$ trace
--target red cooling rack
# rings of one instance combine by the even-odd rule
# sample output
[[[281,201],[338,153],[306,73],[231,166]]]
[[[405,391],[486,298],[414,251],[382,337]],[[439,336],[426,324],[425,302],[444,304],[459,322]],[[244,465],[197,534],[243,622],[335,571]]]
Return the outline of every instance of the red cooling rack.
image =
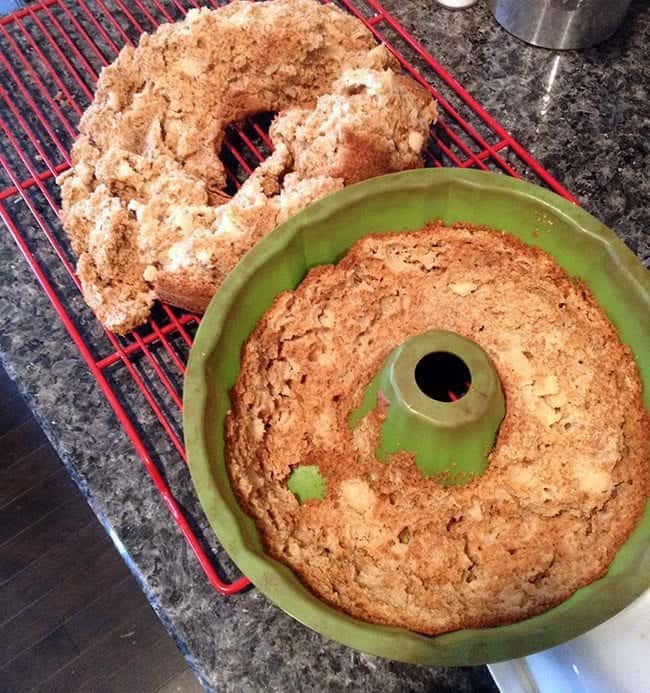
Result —
[[[207,527],[186,475],[176,490],[170,480],[180,478],[173,471],[186,460],[181,428],[182,382],[185,366],[199,317],[159,304],[149,322],[123,339],[104,331],[80,297],[73,256],[59,222],[58,190],[53,178],[70,166],[69,152],[80,116],[92,98],[94,85],[102,66],[109,64],[123,45],[135,43],[142,32],[154,30],[160,22],[180,20],[191,7],[220,4],[214,1],[178,0],[41,0],[0,20],[0,186],[0,216],[40,283],[114,411],[161,496],[215,589],[222,594],[235,594],[250,584],[246,577],[227,578],[215,547],[206,539]],[[378,2],[341,0],[338,4],[358,17],[400,60],[405,70],[432,93],[440,105],[441,119],[431,133],[426,156],[428,166],[455,166],[497,171],[544,185],[570,200],[574,199],[468,94]],[[230,128],[222,154],[233,191],[269,152],[268,117]],[[193,507],[194,516],[183,507]]]

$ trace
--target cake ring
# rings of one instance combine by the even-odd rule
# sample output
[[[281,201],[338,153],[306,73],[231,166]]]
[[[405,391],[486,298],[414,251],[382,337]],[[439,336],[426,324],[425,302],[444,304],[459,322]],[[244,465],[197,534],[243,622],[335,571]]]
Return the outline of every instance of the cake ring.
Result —
[[[121,334],[146,321],[156,297],[191,311],[203,311],[225,276],[260,237],[313,201],[348,184],[381,174],[420,166],[430,124],[437,119],[436,106],[430,95],[410,78],[399,73],[399,64],[358,19],[314,0],[271,0],[264,2],[235,2],[216,10],[190,10],[183,22],[162,25],[153,35],[143,35],[137,47],[124,47],[113,64],[102,71],[93,101],[81,119],[80,134],[72,149],[72,168],[60,176],[63,225],[78,258],[77,269],[85,300],[108,329]],[[219,156],[226,126],[252,115],[269,111],[277,113],[270,130],[274,150],[231,198],[225,194],[226,172]]]
[[[648,493],[648,420],[635,361],[584,283],[571,279],[546,253],[506,234],[461,223],[450,229],[438,223],[420,231],[368,236],[357,242],[338,264],[314,267],[296,289],[278,295],[246,342],[226,421],[226,464],[239,505],[254,519],[270,556],[288,565],[313,592],[332,605],[360,619],[430,634],[509,623],[543,612],[601,576],[642,515]],[[457,372],[458,390],[437,392],[434,386],[448,373]],[[454,479],[454,465],[476,460],[471,478]],[[426,381],[418,369],[442,358],[447,364]],[[453,356],[466,370],[448,362]]]

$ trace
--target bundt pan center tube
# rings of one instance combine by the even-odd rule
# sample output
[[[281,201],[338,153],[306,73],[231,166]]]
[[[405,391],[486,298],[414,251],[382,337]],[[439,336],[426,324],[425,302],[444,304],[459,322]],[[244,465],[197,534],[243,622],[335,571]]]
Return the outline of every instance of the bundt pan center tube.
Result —
[[[502,175],[447,169],[415,171],[380,177],[350,187],[321,200],[282,225],[245,256],[223,284],[202,320],[190,358],[184,390],[184,429],[191,474],[203,508],[218,539],[238,567],[274,604],[318,632],[364,652],[402,661],[436,665],[472,665],[519,657],[553,646],[577,636],[616,614],[650,586],[650,515],[647,506],[639,523],[616,554],[605,574],[546,612],[499,627],[463,629],[431,637],[404,629],[373,624],[352,617],[322,601],[300,581],[295,573],[265,553],[258,528],[236,500],[226,466],[224,424],[232,405],[229,393],[239,378],[242,348],[262,317],[282,292],[295,290],[311,268],[339,261],[356,241],[369,235],[420,229],[437,218],[447,225],[460,222],[498,229],[550,254],[566,273],[584,282],[633,355],[641,379],[645,408],[650,404],[650,362],[648,358],[650,295],[647,273],[623,243],[609,230],[584,211],[544,189]],[[450,345],[426,345],[408,364],[409,379],[433,405],[456,407],[478,390],[481,377],[467,353]],[[457,355],[471,373],[467,381],[457,363],[451,370],[449,401],[426,380],[427,360],[418,374],[418,365],[432,353],[434,360]],[[375,375],[385,380],[380,391],[388,401],[401,386],[386,369],[389,360],[377,364]],[[502,389],[497,379],[493,393],[497,401],[488,411],[498,411]],[[475,485],[491,472],[471,469]],[[495,414],[488,425],[498,437],[499,416]],[[418,457],[417,445],[407,439],[413,456]],[[366,396],[372,400],[371,387],[364,385]],[[356,426],[354,413],[345,425]],[[446,469],[432,469],[434,479]]]
[[[413,337],[393,351],[380,371],[368,386],[361,406],[350,414],[349,423],[353,430],[368,412],[383,400],[387,408],[387,415],[381,427],[380,444],[376,451],[377,459],[384,461],[393,453],[405,451],[413,455],[418,468],[424,477],[435,477],[440,483],[451,484],[465,483],[485,470],[505,409],[504,399],[498,376],[488,355],[474,342],[450,331],[436,330]]]

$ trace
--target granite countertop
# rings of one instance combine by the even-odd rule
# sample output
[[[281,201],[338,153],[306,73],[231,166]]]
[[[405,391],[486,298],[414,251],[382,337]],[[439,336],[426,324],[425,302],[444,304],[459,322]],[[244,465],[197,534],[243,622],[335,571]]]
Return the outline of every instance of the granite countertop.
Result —
[[[450,691],[495,690],[486,667],[450,669],[412,666],[384,661],[344,648],[297,624],[253,589],[234,597],[219,597],[210,586],[169,515],[105,399],[7,232],[0,236],[1,315],[0,357],[9,374],[17,381],[62,459],[129,563],[156,610],[206,687],[221,690],[319,690]],[[650,259],[650,179],[648,88],[650,81],[650,7],[642,0],[634,1],[624,27],[603,46],[580,52],[557,53],[526,46],[498,27],[483,2],[462,13],[442,9],[431,0],[385,0],[384,5],[491,114],[594,214],[612,227],[647,264]],[[168,478],[180,500],[195,516],[200,516],[186,470],[179,466]],[[140,420],[161,455],[166,441],[152,422]],[[34,226],[31,217],[16,213],[19,223]]]

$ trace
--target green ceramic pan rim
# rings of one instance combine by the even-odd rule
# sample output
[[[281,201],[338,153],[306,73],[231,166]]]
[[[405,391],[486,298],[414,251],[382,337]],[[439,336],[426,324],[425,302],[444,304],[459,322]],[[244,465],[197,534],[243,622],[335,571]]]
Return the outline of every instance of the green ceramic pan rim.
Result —
[[[189,360],[184,389],[184,429],[190,470],[200,502],[218,539],[240,570],[275,604],[308,627],[339,642],[368,653],[406,662],[435,665],[474,665],[524,656],[580,635],[623,609],[650,586],[650,507],[646,507],[644,518],[617,554],[606,576],[583,588],[561,604],[540,615],[513,624],[483,629],[461,630],[434,637],[359,621],[329,606],[312,594],[287,567],[265,555],[255,525],[234,499],[224,462],[223,422],[229,403],[229,392],[238,372],[241,345],[277,293],[296,286],[310,266],[338,260],[357,238],[368,233],[421,227],[425,221],[438,217],[448,224],[459,221],[484,225],[512,233],[527,243],[547,249],[569,274],[584,279],[616,327],[623,341],[630,345],[642,377],[646,407],[650,397],[650,321],[650,283],[645,269],[617,236],[588,213],[551,192],[504,175],[457,169],[423,169],[376,178],[347,188],[321,200],[278,227],[245,256],[217,292],[201,322]],[[309,234],[326,227],[328,236]]]

